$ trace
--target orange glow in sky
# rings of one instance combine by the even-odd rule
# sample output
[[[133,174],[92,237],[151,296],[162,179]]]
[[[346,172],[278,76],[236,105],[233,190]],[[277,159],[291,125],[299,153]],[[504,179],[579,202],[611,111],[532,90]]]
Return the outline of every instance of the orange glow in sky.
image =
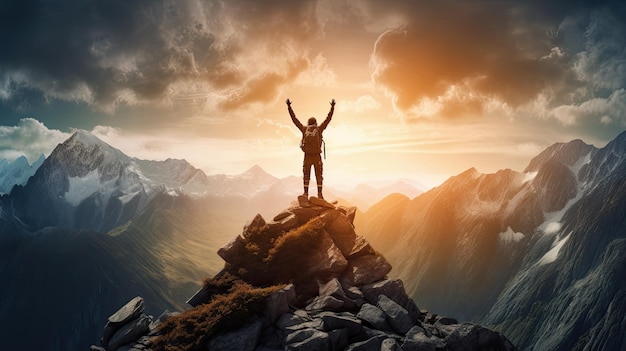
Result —
[[[337,101],[334,117],[324,136],[326,143],[325,178],[328,183],[351,185],[364,180],[411,178],[432,187],[472,166],[485,173],[508,167],[522,172],[532,157],[553,143],[579,139],[601,147],[626,127],[626,78],[621,68],[626,57],[623,20],[603,7],[543,7],[542,3],[518,3],[439,1],[295,1],[291,2],[213,1],[187,1],[168,4],[131,4],[123,8],[130,21],[102,15],[98,21],[73,23],[72,11],[99,9],[66,9],[67,19],[48,16],[43,8],[16,23],[20,38],[6,41],[6,53],[0,60],[0,156],[9,159],[25,153],[32,162],[41,152],[48,153],[75,128],[87,129],[131,156],[147,159],[184,158],[207,173],[239,174],[256,164],[275,176],[300,175],[302,154],[298,147],[300,134],[290,121],[284,101],[289,97],[300,120],[313,116],[321,120],[327,115],[331,98]],[[36,28],[50,28],[50,37],[75,39],[41,43]]]

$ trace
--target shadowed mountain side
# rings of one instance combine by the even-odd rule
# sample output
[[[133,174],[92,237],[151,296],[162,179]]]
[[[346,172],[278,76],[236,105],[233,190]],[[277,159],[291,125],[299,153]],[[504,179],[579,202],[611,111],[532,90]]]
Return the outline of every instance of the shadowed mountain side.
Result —
[[[626,295],[623,277],[625,252],[623,242],[626,234],[626,131],[600,150],[579,140],[553,145],[533,159],[524,173],[506,170],[486,175],[470,169],[410,201],[401,197],[389,197],[371,208],[357,223],[364,236],[386,256],[394,267],[392,275],[404,280],[410,295],[424,307],[467,320],[496,325],[522,349],[623,349],[626,345],[621,331],[626,322],[617,311],[624,311],[626,303],[617,298]]]
[[[92,232],[49,228],[33,234],[16,235],[0,234],[0,284],[2,291],[0,298],[0,315],[3,350],[86,350],[101,334],[102,324],[108,314],[133,296],[141,295],[150,300],[149,313],[161,313],[163,309],[182,310],[188,307],[184,302],[197,288],[198,281],[220,269],[223,263],[215,252],[235,233],[241,230],[241,221],[207,211],[192,199],[184,196],[172,196],[161,194],[133,221],[106,234]],[[45,322],[33,322],[33,317],[45,315]]]

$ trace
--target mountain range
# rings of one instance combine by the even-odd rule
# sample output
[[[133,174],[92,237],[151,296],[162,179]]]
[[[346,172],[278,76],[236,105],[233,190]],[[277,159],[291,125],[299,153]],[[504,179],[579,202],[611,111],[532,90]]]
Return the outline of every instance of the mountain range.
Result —
[[[28,180],[44,162],[45,156],[42,154],[33,164],[29,164],[25,156],[21,156],[10,162],[4,159],[0,160],[0,195],[11,193],[12,188],[16,185],[25,185]]]
[[[364,228],[364,235],[390,259],[396,276],[407,282],[407,291],[425,307],[450,315],[494,326],[513,341],[520,349],[549,350],[625,349],[626,345],[623,332],[626,321],[626,283],[623,279],[626,272],[626,132],[600,149],[579,140],[554,144],[534,158],[522,173],[507,169],[485,175],[472,168],[448,180],[443,184],[413,199],[393,194],[372,207],[358,220],[356,225]]]
[[[160,309],[182,310],[186,308],[185,301],[203,278],[216,272],[221,264],[216,251],[257,212],[270,213],[290,202],[301,190],[301,179],[297,177],[275,178],[256,165],[240,175],[207,175],[184,160],[149,161],[130,157],[87,132],[79,130],[55,148],[47,159],[42,158],[29,167],[25,158],[0,163],[8,174],[20,174],[22,177],[5,177],[8,192],[0,196],[0,311],[0,338],[8,349],[82,350],[86,348],[100,331],[102,315],[132,295],[142,295],[154,302],[153,311]],[[45,323],[32,323],[32,319],[44,312],[48,315]],[[35,336],[22,330],[30,330]]]
[[[360,232],[393,266],[390,276],[402,279],[409,294],[421,307],[462,320],[493,326],[522,350],[626,349],[623,332],[626,321],[626,284],[623,279],[626,268],[626,164],[626,132],[600,149],[579,140],[555,144],[533,158],[522,173],[508,169],[485,175],[472,168],[423,193],[407,191],[401,182],[391,189],[403,188],[406,195],[393,193],[378,201],[381,193],[361,185],[356,195],[370,194],[353,222]],[[282,209],[302,191],[300,177],[275,178],[256,166],[241,175],[207,175],[183,160],[147,161],[133,158],[81,130],[57,147],[26,182],[15,182],[9,193],[0,196],[0,338],[7,349],[83,350],[101,334],[103,319],[135,295],[144,296],[152,305],[146,307],[149,313],[189,308],[183,302],[194,293],[203,277],[217,273],[223,265],[216,252],[257,212],[268,218]],[[325,197],[348,203],[361,201],[353,193],[329,188]]]

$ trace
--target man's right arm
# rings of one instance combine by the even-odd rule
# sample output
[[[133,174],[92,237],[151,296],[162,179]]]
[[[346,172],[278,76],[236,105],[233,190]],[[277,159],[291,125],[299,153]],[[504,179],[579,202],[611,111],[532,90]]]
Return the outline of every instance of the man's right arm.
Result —
[[[304,127],[300,121],[297,118],[294,112],[291,107],[291,102],[288,98],[286,101],[286,103],[288,107],[288,111],[290,115],[292,121],[298,128],[298,129],[302,131],[304,128]]]

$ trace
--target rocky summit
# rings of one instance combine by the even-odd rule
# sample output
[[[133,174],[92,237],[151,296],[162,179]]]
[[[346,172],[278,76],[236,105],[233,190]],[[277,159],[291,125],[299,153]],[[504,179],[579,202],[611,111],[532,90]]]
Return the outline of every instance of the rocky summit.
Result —
[[[144,302],[141,297],[135,298],[109,317],[99,346],[92,346],[92,350],[240,350],[244,351],[299,350],[517,350],[502,334],[479,325],[459,322],[455,319],[421,310],[407,294],[401,280],[386,277],[392,268],[388,261],[363,238],[355,233],[354,222],[356,208],[339,206],[314,197],[308,199],[301,197],[269,221],[258,215],[245,225],[242,234],[235,237],[217,252],[225,262],[223,270],[212,278],[207,278],[202,287],[188,302],[193,308],[181,313],[165,313],[157,319],[143,314]]]

